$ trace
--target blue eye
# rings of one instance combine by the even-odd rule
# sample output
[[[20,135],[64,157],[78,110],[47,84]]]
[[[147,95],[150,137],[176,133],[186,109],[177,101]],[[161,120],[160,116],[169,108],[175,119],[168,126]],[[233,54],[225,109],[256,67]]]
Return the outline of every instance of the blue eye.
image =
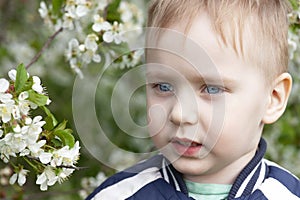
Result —
[[[209,94],[216,94],[224,92],[222,91],[224,90],[219,87],[215,86],[206,86],[205,91]]]
[[[173,89],[172,85],[171,85],[167,83],[159,83],[156,85],[159,90],[159,91],[164,92],[173,92],[174,89]]]

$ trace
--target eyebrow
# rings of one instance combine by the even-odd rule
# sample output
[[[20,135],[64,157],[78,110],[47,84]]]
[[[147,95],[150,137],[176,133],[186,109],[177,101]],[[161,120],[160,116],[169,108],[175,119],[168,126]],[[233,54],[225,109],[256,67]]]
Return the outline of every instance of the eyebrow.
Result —
[[[189,80],[189,81],[197,83],[198,82],[203,82],[209,84],[218,84],[229,85],[233,85],[237,83],[237,80],[233,78],[224,76],[219,74],[220,75],[213,76],[215,75],[210,75],[194,76],[190,79]]]
[[[187,79],[189,82],[196,83],[203,83],[210,84],[215,85],[213,84],[220,85],[233,86],[237,84],[238,81],[236,79],[222,75],[212,76],[214,75],[202,75],[201,77],[199,73],[198,75],[195,75]],[[170,80],[172,77],[169,73],[162,71],[147,71],[146,73],[146,77],[162,79],[166,79]],[[184,78],[186,78],[185,76]]]

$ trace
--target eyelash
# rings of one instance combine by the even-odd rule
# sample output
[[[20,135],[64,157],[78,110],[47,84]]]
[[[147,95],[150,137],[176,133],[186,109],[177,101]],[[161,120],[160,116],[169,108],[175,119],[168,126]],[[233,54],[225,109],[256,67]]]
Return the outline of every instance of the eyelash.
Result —
[[[174,89],[172,85],[168,83],[154,83],[152,86],[152,88],[156,89],[157,90],[159,91],[157,92],[163,93],[174,92]],[[168,91],[165,90],[161,88],[166,87],[164,88],[168,90]]]
[[[225,90],[223,87],[211,85],[205,85],[203,89],[201,90],[208,94],[213,95],[215,95],[222,94]],[[218,91],[209,91],[209,87],[210,88],[215,90],[215,89]]]

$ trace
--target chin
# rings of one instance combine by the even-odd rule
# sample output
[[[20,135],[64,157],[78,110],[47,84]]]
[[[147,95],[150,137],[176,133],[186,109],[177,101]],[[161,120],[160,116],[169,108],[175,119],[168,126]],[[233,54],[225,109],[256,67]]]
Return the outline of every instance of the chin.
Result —
[[[183,158],[182,157],[177,160],[173,162],[172,163],[172,164],[176,170],[185,175],[189,175],[196,176],[202,175],[207,173],[207,169],[208,169],[206,164],[202,162],[199,159]]]

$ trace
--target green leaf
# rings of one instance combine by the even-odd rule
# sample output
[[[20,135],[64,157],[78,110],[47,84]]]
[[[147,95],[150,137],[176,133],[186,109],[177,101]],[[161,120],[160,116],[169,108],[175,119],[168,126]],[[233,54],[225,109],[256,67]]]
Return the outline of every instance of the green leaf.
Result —
[[[65,1],[61,0],[52,0],[52,10],[55,15],[60,16],[60,12],[62,8],[63,2]]]
[[[54,135],[58,137],[61,140],[63,144],[69,146],[71,149],[74,146],[75,142],[75,140],[72,134],[72,130],[70,129],[66,129],[64,130],[58,130],[54,132]]]
[[[46,105],[47,101],[48,101],[48,97],[42,94],[36,93],[35,91],[31,90],[29,90],[28,93],[29,95],[29,99],[28,97],[29,101],[30,101],[34,103],[39,106],[43,106]]]
[[[19,64],[21,65],[18,65],[17,69],[16,80],[14,85],[15,87],[16,92],[19,93],[22,91],[25,86],[26,82],[28,78],[27,76],[27,72],[24,66],[24,64]]]
[[[56,126],[57,126],[58,123],[56,119],[49,109],[47,107],[43,106],[41,108],[43,109],[47,116],[44,120],[46,121],[46,124],[43,126],[44,128],[45,129],[49,131],[50,131]]]
[[[51,141],[55,148],[62,147],[63,145],[61,140],[55,138],[54,137]]]
[[[54,132],[60,130],[64,130],[65,129],[67,124],[67,120],[65,120],[58,125],[57,126],[56,128],[55,126]]]
[[[113,2],[108,5],[107,10],[107,21],[112,22],[116,21],[120,22],[121,21],[121,17],[120,12],[117,12],[118,9],[120,4],[121,0],[114,0]]]
[[[32,77],[29,77],[26,82],[22,90],[25,91],[27,91],[31,89],[33,85],[33,81]]]

